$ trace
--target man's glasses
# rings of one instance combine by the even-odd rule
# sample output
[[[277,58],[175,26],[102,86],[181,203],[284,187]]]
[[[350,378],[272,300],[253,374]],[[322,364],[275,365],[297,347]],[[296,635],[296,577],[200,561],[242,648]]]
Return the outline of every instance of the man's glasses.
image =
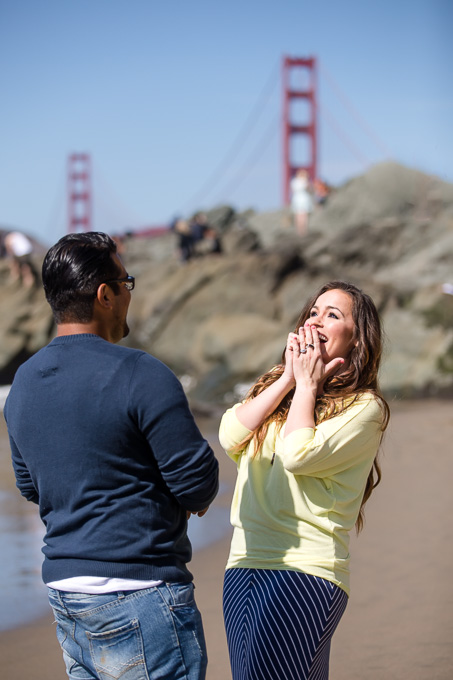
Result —
[[[135,284],[135,277],[129,275],[123,278],[105,281],[103,282],[107,284],[112,283],[123,283],[127,290],[131,291],[134,290]]]

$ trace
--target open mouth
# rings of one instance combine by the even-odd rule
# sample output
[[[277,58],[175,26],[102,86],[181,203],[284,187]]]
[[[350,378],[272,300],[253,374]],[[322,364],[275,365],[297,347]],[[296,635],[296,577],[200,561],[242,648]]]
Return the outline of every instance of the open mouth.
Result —
[[[324,335],[318,332],[318,336],[321,343],[326,343],[327,341],[327,337]]]

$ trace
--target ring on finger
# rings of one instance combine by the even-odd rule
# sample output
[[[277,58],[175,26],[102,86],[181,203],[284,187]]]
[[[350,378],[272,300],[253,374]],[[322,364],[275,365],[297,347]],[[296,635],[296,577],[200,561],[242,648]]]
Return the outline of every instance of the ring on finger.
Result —
[[[308,343],[307,345],[306,343],[305,349],[310,348],[314,349],[315,347],[313,343]]]
[[[302,349],[299,351],[304,354],[307,353],[307,349],[306,347]]]

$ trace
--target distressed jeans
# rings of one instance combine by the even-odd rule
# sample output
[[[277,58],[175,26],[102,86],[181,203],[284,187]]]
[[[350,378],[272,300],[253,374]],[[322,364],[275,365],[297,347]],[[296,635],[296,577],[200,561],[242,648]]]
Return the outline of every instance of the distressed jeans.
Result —
[[[71,680],[190,680],[203,680],[206,674],[207,656],[201,617],[194,600],[194,587],[192,583],[164,583],[159,586],[143,590],[119,592],[96,595],[64,592],[48,588],[49,599],[57,624],[57,638],[62,648],[68,676]]]

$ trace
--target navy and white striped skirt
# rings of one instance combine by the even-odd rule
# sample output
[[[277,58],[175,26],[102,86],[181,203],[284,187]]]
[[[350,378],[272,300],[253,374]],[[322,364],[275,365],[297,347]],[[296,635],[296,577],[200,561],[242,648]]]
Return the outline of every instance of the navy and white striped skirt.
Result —
[[[346,607],[348,599],[346,592],[327,580],[296,571],[234,568],[225,571],[223,598],[224,618],[233,680],[327,680],[329,672],[329,659],[331,638]]]

